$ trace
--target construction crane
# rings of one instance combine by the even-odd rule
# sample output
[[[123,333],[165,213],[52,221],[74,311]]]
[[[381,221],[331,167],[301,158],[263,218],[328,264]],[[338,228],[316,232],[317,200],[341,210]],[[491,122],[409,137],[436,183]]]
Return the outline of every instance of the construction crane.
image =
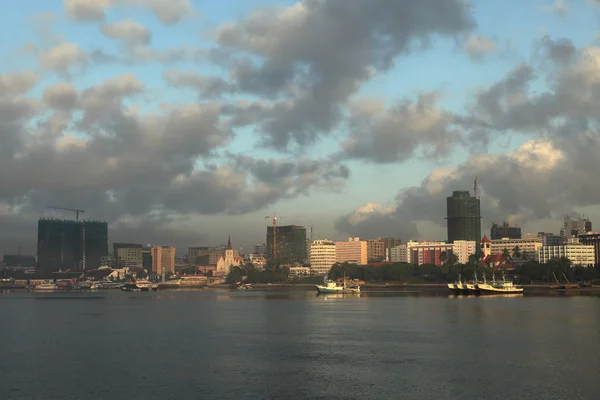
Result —
[[[306,217],[307,215],[284,216],[277,216],[275,212],[272,216],[265,216],[264,219],[272,219],[273,227],[273,260],[276,260],[277,254],[277,220],[280,218],[293,218]]]
[[[67,211],[71,211],[75,213],[76,215],[76,221],[79,221],[79,215],[80,213],[84,213],[84,210],[80,209],[66,208],[60,207],[48,206],[47,208],[51,209]]]

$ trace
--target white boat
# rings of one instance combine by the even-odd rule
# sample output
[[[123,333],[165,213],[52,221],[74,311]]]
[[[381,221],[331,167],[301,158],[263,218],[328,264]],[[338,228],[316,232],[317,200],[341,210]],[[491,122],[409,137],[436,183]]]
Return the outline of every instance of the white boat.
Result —
[[[515,286],[512,281],[506,281],[503,276],[503,281],[498,281],[494,280],[490,283],[485,282],[477,284],[477,290],[479,294],[523,294],[523,288]]]
[[[345,276],[343,282],[340,284],[334,281],[329,280],[325,277],[323,285],[316,285],[315,287],[318,293],[323,294],[337,294],[356,293],[360,293],[360,285],[349,285],[347,279],[346,281]]]
[[[52,282],[46,282],[37,285],[32,289],[39,290],[58,290],[59,288],[59,286]]]

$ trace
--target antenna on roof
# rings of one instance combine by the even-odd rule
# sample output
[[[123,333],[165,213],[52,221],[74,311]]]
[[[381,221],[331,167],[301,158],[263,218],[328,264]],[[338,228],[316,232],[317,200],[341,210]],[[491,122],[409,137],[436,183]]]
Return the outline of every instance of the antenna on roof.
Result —
[[[476,175],[473,186],[474,192],[474,197],[477,198],[478,198],[477,187],[477,178],[478,178]]]

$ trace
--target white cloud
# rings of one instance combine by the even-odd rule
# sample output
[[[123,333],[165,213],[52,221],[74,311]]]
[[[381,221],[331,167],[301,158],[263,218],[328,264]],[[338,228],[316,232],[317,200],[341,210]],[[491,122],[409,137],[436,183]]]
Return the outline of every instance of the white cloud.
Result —
[[[480,60],[486,55],[493,52],[497,51],[497,45],[492,39],[478,35],[474,34],[469,36],[463,44],[463,48],[467,53],[471,59],[476,60]]]

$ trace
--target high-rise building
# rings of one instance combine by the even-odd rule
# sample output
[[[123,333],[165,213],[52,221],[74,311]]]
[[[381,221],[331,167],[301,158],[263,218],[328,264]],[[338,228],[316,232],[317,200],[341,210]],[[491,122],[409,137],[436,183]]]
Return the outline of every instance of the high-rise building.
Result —
[[[152,262],[152,272],[162,276],[163,273],[173,273],[175,270],[175,255],[176,251],[175,247],[167,246],[155,246],[151,248]]]
[[[101,264],[101,257],[108,255],[108,224],[103,221],[83,221],[81,222],[85,237],[84,257],[85,263],[83,268],[87,270],[100,268]]]
[[[292,225],[287,226],[276,226],[276,236],[274,239],[274,227],[271,226],[267,227],[266,244],[266,257],[269,261],[274,259],[273,245],[275,238],[276,244],[276,261],[282,264],[289,264],[298,263],[302,264],[306,262],[307,253],[306,228],[302,226]]]
[[[328,273],[332,266],[332,265],[336,263],[336,245],[333,241],[327,240],[316,240],[311,243],[310,250],[310,268],[312,273],[319,275],[323,275]]]
[[[206,246],[202,246],[198,247],[188,247],[188,262],[197,265],[210,265],[210,252],[211,248]],[[216,265],[217,258],[214,264]]]
[[[521,228],[516,226],[510,226],[508,222],[504,221],[502,225],[499,225],[494,222],[491,228],[491,240],[496,240],[505,238],[512,239],[521,239],[522,235],[521,232]]]
[[[265,256],[266,254],[267,249],[266,244],[258,244],[253,247],[253,254],[255,254]]]
[[[368,263],[367,256],[367,241],[361,241],[359,237],[350,237],[347,242],[336,242],[336,260],[338,263],[342,263],[346,262],[351,263],[355,263],[359,265],[365,265]]]
[[[481,240],[481,225],[480,202],[478,198],[470,196],[469,191],[453,191],[452,197],[447,197],[447,222],[448,242],[451,243],[457,240],[475,241],[478,245]]]
[[[384,243],[382,239],[381,238],[373,239],[367,240],[367,258],[368,262],[377,262],[384,261],[386,255]]]
[[[46,271],[56,271],[60,269],[81,270],[97,269],[101,264],[101,259],[108,254],[108,234],[107,223],[102,221],[80,221],[49,219],[39,219],[38,224],[38,269]]]
[[[592,245],[594,249],[595,264],[600,264],[600,233],[596,232],[590,232],[579,236],[579,243],[587,245]]]
[[[590,220],[584,216],[577,218],[573,218],[568,215],[566,215],[563,222],[563,226],[560,231],[560,234],[565,240],[570,237],[577,237],[592,231],[592,224]]]
[[[143,267],[143,256],[142,258],[143,245],[139,244],[129,243],[113,243],[113,252],[114,262],[115,268],[128,268]]]
[[[143,246],[142,251],[142,266],[145,272],[149,274],[152,272],[152,253],[151,251],[152,247],[150,246]]]

